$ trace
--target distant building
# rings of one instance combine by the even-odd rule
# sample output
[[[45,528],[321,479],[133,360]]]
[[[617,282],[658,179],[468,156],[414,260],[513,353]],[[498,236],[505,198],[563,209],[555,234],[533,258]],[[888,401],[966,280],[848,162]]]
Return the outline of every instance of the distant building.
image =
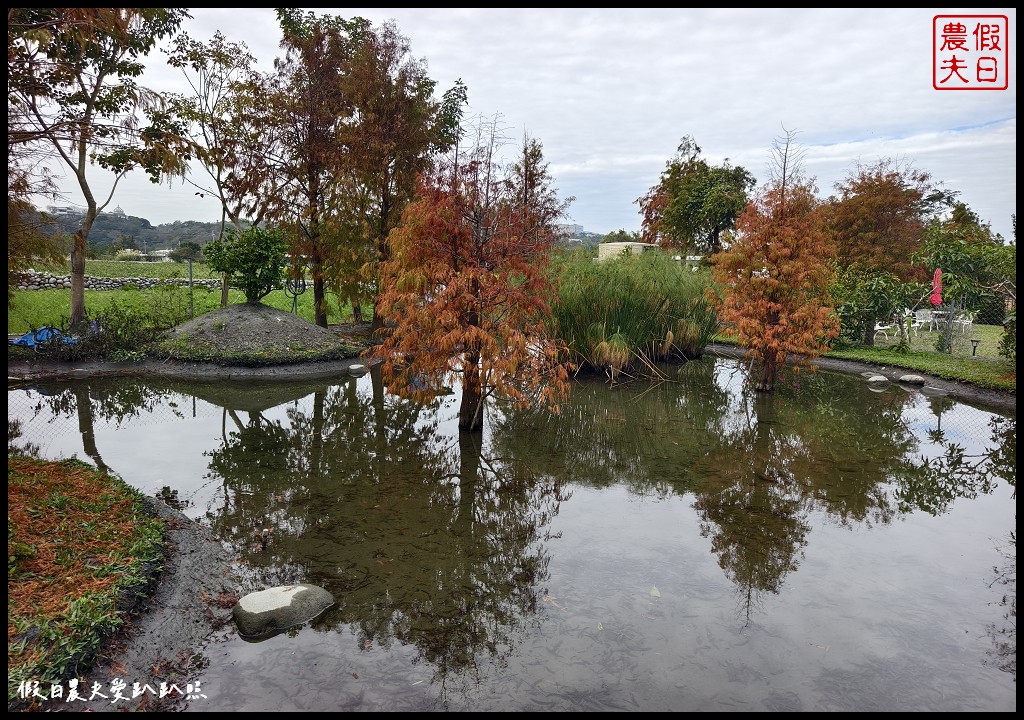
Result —
[[[651,243],[633,242],[611,242],[609,243],[601,243],[598,247],[598,260],[602,261],[622,255],[623,253],[638,254],[650,250],[657,249],[657,245]]]
[[[46,210],[50,215],[57,216],[74,216],[81,215],[85,212],[82,209],[69,206],[47,206]]]
[[[126,214],[120,206],[116,206],[113,210],[109,211],[111,215],[114,215],[122,217],[126,217]]]
[[[581,236],[584,232],[583,226],[578,224],[557,224],[555,227],[560,237],[567,238],[572,238]]]

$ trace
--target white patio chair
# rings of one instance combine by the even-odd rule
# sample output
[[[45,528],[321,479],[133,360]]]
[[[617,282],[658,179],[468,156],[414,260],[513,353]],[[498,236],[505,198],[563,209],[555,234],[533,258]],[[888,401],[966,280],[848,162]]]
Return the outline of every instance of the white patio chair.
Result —
[[[898,334],[898,329],[890,324],[886,324],[876,323],[874,330],[874,336],[876,340],[879,334],[881,334],[885,337],[889,337],[888,336],[889,331],[896,331]]]
[[[927,327],[930,332],[934,328],[935,320],[933,311],[928,309],[919,309],[914,312],[915,322],[919,328],[923,327]]]
[[[909,332],[914,336],[919,336],[920,328],[924,326],[924,324],[919,318],[916,312],[912,313],[908,311],[908,312],[905,316],[904,322],[908,328]]]
[[[959,329],[963,335],[969,335],[972,329],[975,313],[971,311],[963,311],[957,313],[954,319],[954,327]]]

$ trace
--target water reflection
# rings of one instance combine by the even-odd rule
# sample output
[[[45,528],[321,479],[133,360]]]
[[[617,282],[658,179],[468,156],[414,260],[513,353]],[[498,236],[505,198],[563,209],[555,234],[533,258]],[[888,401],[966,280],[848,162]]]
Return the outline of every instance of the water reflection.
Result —
[[[581,381],[561,415],[493,407],[485,434],[458,434],[454,396],[424,407],[391,396],[375,374],[338,381],[247,385],[126,380],[44,384],[9,390],[9,443],[53,457],[82,453],[150,493],[178,497],[188,514],[207,523],[235,554],[241,593],[283,583],[310,582],[326,587],[340,602],[307,627],[253,646],[233,637],[212,648],[204,685],[222,686],[218,708],[342,709],[897,709],[950,710],[1015,709],[1015,419],[894,386],[875,394],[855,379],[821,373],[767,396],[745,392],[739,364],[708,359],[666,369],[666,382],[609,386]],[[301,672],[288,665],[296,647],[302,648]],[[327,677],[353,679],[326,688]]]
[[[251,409],[244,419],[226,408],[231,426],[216,449],[208,452],[210,472],[223,483],[223,503],[206,513],[212,528],[246,561],[244,592],[284,583],[312,582],[325,587],[341,602],[313,623],[318,631],[357,626],[356,648],[388,647],[393,641],[414,645],[439,676],[464,672],[482,654],[511,653],[513,632],[536,608],[538,584],[546,579],[547,555],[542,541],[562,499],[554,481],[528,475],[515,466],[498,463],[483,453],[482,438],[463,433],[452,438],[422,416],[431,409],[381,396],[357,394],[355,381],[317,390],[309,408],[289,407],[284,418],[269,419],[258,409]]]

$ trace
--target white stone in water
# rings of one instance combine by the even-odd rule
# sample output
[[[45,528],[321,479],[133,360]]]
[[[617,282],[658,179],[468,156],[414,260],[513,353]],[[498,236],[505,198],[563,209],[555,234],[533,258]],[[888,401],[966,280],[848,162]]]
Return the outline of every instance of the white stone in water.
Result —
[[[884,376],[875,374],[868,378],[868,382],[872,383],[881,382],[889,382],[888,378]]]
[[[919,375],[913,374],[907,374],[899,377],[899,382],[902,383],[914,385],[922,385],[926,382],[925,378]]]
[[[350,365],[349,369],[349,373],[354,376],[358,377],[366,374],[367,370],[366,365],[357,363]]]
[[[301,586],[282,586],[252,593],[240,599],[239,604],[244,610],[254,613],[260,613],[279,609],[290,606],[295,595],[295,591],[299,590]]]
[[[232,613],[241,635],[251,637],[263,636],[301,624],[316,617],[335,602],[330,592],[318,586],[307,584],[299,584],[274,587],[249,594],[241,598]]]

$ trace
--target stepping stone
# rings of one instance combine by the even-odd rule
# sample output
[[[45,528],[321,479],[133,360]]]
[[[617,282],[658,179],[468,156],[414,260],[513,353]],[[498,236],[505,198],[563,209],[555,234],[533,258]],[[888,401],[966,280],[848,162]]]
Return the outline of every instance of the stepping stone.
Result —
[[[241,636],[249,638],[260,638],[304,623],[316,617],[335,603],[332,594],[323,588],[308,584],[299,584],[273,587],[243,596],[233,609],[233,616]]]
[[[898,382],[913,385],[922,385],[926,382],[925,378],[919,375],[911,374],[907,374],[899,377]]]
[[[352,376],[359,377],[366,374],[368,371],[366,365],[357,363],[349,366],[349,372]]]

